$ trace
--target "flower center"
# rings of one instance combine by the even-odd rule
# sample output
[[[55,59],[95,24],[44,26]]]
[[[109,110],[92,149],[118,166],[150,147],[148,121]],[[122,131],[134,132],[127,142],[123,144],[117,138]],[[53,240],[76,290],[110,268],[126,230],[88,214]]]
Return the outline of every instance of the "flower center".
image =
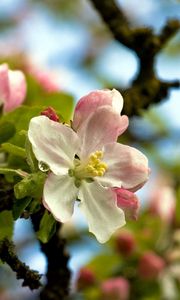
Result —
[[[103,176],[107,169],[107,164],[101,161],[101,160],[103,157],[103,151],[97,151],[93,153],[92,153],[86,161],[87,162],[82,162],[78,159],[75,158],[74,163],[74,168],[69,170],[69,174],[70,176],[74,176],[77,180],[86,179],[91,179],[94,177],[99,176]]]

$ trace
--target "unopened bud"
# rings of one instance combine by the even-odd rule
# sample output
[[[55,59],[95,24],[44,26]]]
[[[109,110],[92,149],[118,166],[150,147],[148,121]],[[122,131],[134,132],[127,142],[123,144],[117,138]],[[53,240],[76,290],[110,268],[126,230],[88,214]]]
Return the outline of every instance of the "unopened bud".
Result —
[[[136,244],[135,239],[132,233],[128,231],[122,231],[116,236],[115,241],[116,244],[115,244],[117,251],[121,254],[125,256],[130,256],[134,251],[136,247]]]
[[[127,219],[136,220],[138,215],[139,205],[139,201],[136,195],[133,193],[125,189],[121,188],[115,188],[114,187],[113,192],[114,190],[117,196],[117,206],[121,208],[124,212]]]
[[[82,268],[81,268],[77,277],[76,286],[77,286],[77,290],[82,290],[95,284],[96,278],[94,273],[88,268],[84,268],[86,267]]]
[[[56,122],[59,122],[59,118],[55,111],[52,107],[50,107],[46,108],[43,112],[42,110],[41,115],[47,116],[48,118]]]
[[[139,273],[139,274],[143,279],[152,280],[157,278],[164,268],[165,266],[165,262],[161,257],[156,254],[152,252],[145,252],[140,259],[139,264],[139,269],[138,267]]]
[[[112,278],[107,280],[102,283],[101,288],[101,300],[127,300],[129,299],[130,287],[128,280],[122,277],[118,277],[116,278]]]

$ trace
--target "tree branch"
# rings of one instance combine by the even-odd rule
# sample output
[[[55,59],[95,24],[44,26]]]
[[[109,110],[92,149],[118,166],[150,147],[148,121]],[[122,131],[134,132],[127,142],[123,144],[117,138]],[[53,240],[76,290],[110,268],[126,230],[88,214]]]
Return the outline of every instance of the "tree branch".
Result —
[[[152,28],[139,28],[135,29],[130,26],[127,19],[119,6],[117,6],[114,0],[90,0],[93,4],[112,33],[116,40],[133,50],[137,55],[140,62],[139,67],[139,71],[130,88],[122,92],[125,101],[123,112],[129,116],[138,115],[142,109],[148,108],[151,104],[159,102],[168,96],[169,89],[173,87],[178,88],[180,84],[177,80],[168,82],[165,82],[157,78],[154,69],[156,55],[161,51],[165,44],[180,28],[180,22],[177,20],[169,20],[159,35],[154,34]]]
[[[58,299],[64,300],[69,294],[69,290],[70,272],[67,265],[68,264],[69,256],[66,251],[65,246],[66,248],[66,241],[60,237],[59,231],[61,226],[58,222],[56,232],[53,236],[48,242],[44,244],[40,241],[41,249],[46,256],[48,265],[47,270],[46,276],[47,278],[47,282],[42,291],[40,295],[40,300],[60,300]],[[39,211],[31,216],[32,221],[35,231],[38,231],[41,218],[45,209],[42,206],[42,210]]]
[[[38,289],[41,285],[41,284],[40,280],[41,276],[37,271],[31,270],[30,269],[27,265],[19,260],[14,251],[14,244],[10,241],[7,239],[2,240],[4,241],[0,241],[0,257],[2,261],[7,263],[16,274],[17,279],[23,279],[23,283],[22,286],[28,286],[31,290],[36,289]]]
[[[69,256],[66,252],[65,247],[65,241],[64,239],[60,239],[59,234],[59,230],[58,229],[56,233],[47,244],[41,244],[41,248],[42,250],[45,254],[47,258],[48,262],[48,268],[46,276],[47,276],[47,283],[42,292],[41,291],[40,299],[43,300],[60,300],[58,299],[64,300],[69,294],[69,288],[70,272],[67,266],[68,260],[69,260]]]

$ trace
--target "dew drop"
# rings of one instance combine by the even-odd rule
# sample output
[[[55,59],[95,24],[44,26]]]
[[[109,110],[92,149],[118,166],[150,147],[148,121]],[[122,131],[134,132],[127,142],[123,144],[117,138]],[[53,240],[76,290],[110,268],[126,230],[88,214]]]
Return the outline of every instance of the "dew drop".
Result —
[[[39,169],[43,172],[45,172],[49,171],[49,166],[45,163],[43,161],[39,161],[38,165]]]

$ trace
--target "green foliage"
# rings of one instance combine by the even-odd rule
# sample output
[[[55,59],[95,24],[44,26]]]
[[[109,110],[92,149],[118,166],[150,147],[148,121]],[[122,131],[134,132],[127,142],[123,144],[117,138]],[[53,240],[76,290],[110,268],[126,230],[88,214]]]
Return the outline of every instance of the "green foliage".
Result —
[[[16,130],[14,124],[12,122],[6,121],[2,122],[1,120],[0,125],[0,144],[4,143],[5,142],[11,138],[15,134]]]
[[[24,197],[26,198],[18,199],[16,200],[13,206],[13,208],[12,212],[14,220],[17,220],[21,215],[26,207],[28,206],[32,199],[31,197]]]
[[[32,146],[27,136],[25,144],[26,155],[27,157],[26,159],[31,171],[34,172],[36,172],[38,169],[38,163],[32,150]]]
[[[42,107],[35,107],[21,106],[15,110],[3,116],[2,117],[2,121],[5,122],[11,120],[11,121],[15,128],[16,132],[16,134],[8,141],[11,143],[18,146],[23,147],[24,147],[25,143],[26,136],[23,134],[21,134],[21,131],[24,130],[28,130],[30,120],[33,117],[40,115],[41,111],[42,111]]]
[[[19,147],[10,143],[4,143],[1,145],[2,151],[3,149],[5,153],[6,152],[12,154],[16,156],[20,156],[20,157],[24,158],[26,157],[26,153],[24,149],[25,148]]]
[[[2,240],[7,237],[7,238],[11,239],[11,238],[13,234],[13,219],[11,211],[8,211],[6,210],[0,213],[0,240]]]
[[[120,263],[121,259],[119,255],[114,254],[116,253],[109,252],[111,253],[107,252],[106,253],[102,253],[91,260],[91,262],[86,266],[90,269],[91,269],[99,280],[102,279],[100,280],[107,278],[113,273],[116,271],[117,267]]]
[[[56,230],[56,221],[52,215],[46,210],[41,220],[40,225],[39,231],[37,232],[37,236],[40,241],[44,243],[47,243],[51,237],[52,237]]]
[[[45,179],[46,179],[46,174],[39,171],[40,172],[30,174],[28,175],[14,186],[14,190],[15,196],[17,199],[21,199],[25,197],[31,196],[37,198],[41,197]]]

